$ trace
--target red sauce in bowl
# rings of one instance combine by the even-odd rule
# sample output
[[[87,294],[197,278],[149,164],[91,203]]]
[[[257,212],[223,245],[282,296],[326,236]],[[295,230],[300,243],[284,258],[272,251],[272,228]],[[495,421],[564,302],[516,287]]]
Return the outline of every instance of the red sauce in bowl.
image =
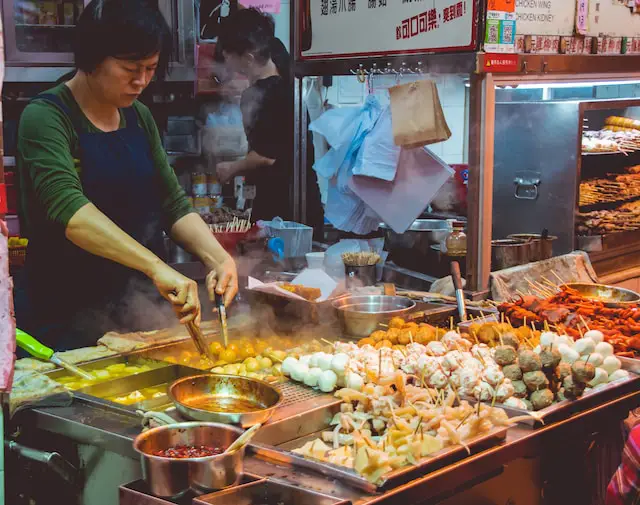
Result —
[[[203,446],[189,446],[180,445],[152,452],[154,456],[176,459],[198,458],[218,455],[224,452],[224,450],[217,447]]]

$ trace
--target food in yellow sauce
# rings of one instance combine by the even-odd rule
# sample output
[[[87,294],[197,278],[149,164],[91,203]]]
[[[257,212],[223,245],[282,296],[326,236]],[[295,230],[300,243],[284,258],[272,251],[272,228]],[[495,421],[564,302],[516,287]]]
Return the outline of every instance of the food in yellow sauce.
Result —
[[[87,371],[95,378],[91,380],[84,379],[71,375],[66,375],[53,380],[63,385],[68,389],[72,390],[76,390],[80,389],[107,381],[149,371],[155,368],[147,364],[140,364],[118,363],[107,366],[103,369]]]
[[[150,387],[137,390],[125,395],[107,397],[106,399],[119,404],[128,405],[133,405],[145,401],[166,396],[167,384]]]

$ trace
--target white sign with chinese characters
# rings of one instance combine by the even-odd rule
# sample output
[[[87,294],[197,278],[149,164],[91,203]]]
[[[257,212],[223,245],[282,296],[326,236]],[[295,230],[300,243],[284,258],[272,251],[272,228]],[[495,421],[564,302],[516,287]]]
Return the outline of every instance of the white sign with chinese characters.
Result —
[[[537,35],[568,36],[573,35],[576,15],[576,0],[516,0],[515,10],[516,16],[517,35]]]
[[[634,14],[630,8],[618,2],[611,0],[589,0],[589,5],[587,34],[592,36],[623,37],[640,37],[640,14]]]
[[[302,53],[302,58],[315,58],[359,56],[428,52],[463,51],[475,49],[476,42],[473,7],[473,0],[311,0],[311,48]]]

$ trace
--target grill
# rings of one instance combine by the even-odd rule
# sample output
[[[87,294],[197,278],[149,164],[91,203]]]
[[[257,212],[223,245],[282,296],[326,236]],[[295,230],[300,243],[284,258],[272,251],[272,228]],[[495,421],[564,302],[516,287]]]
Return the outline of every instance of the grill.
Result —
[[[277,387],[283,396],[283,401],[279,408],[292,405],[314,398],[325,395],[326,394],[308,387],[289,381],[286,382],[277,386]]]

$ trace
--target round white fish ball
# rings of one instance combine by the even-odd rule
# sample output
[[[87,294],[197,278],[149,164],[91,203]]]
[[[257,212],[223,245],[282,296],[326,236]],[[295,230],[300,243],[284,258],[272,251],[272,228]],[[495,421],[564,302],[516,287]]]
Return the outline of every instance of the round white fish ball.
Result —
[[[337,375],[331,370],[324,370],[320,376],[318,382],[318,386],[321,391],[327,393],[331,392],[335,389],[337,382]]]
[[[611,375],[612,374],[621,368],[621,362],[614,356],[608,356],[604,358],[603,363],[601,367],[605,370]]]
[[[580,360],[587,362],[595,366],[596,367],[600,367],[602,364],[604,359],[602,355],[599,354],[594,352],[594,353],[589,354],[585,354],[580,357]]]
[[[318,365],[319,359],[325,354],[322,352],[317,352],[312,355],[310,360],[308,364],[309,364],[309,366],[313,368],[318,367]]]
[[[564,345],[562,344],[567,345],[571,347],[573,345],[573,341],[569,336],[565,335],[561,335],[556,339],[555,344],[559,346]]]
[[[304,355],[299,358],[299,362],[304,364],[308,366],[311,366],[310,363],[312,356],[310,355]]]
[[[542,350],[541,346],[539,345],[537,346],[532,350],[537,354],[540,354]]]
[[[595,351],[595,342],[589,338],[581,338],[574,343],[573,349],[579,353],[580,355],[589,354]]]
[[[589,338],[595,342],[595,344],[597,344],[604,341],[604,335],[601,331],[597,330],[590,330],[585,333],[584,338]]]
[[[311,387],[315,387],[318,385],[318,381],[323,372],[320,368],[314,367],[309,370],[304,379],[304,384]]]
[[[292,357],[288,357],[283,361],[281,369],[284,374],[290,377],[293,366],[297,364],[298,362],[297,358]]]
[[[346,387],[357,391],[361,391],[364,386],[364,381],[362,377],[355,373],[351,372],[346,375]]]
[[[303,363],[299,362],[292,367],[291,374],[290,374],[292,379],[299,382],[303,382],[306,376],[309,371],[309,366]]]
[[[333,356],[331,363],[331,368],[335,373],[339,375],[344,374],[345,368],[349,360],[349,356],[344,353],[340,353]]]
[[[630,373],[626,370],[618,369],[609,375],[609,382],[612,382],[628,378],[629,374]]]
[[[608,356],[612,356],[614,352],[613,346],[610,343],[606,342],[601,342],[597,344],[594,351],[600,354],[605,358]]]
[[[317,366],[323,370],[323,371],[330,370],[333,356],[329,354],[323,353],[318,359]]]
[[[558,336],[556,333],[550,332],[543,332],[540,337],[540,345],[544,347],[550,346],[554,344]]]
[[[562,361],[569,363],[573,363],[579,359],[579,353],[567,345],[566,344],[562,344],[557,348],[562,357]]]
[[[594,387],[598,385],[599,384],[606,383],[608,380],[609,375],[607,371],[603,368],[597,367],[595,370],[595,377],[588,384],[589,386]]]
[[[510,397],[504,401],[504,405],[509,407],[516,408],[524,410],[528,410],[526,403],[525,403],[520,399],[516,397]]]

